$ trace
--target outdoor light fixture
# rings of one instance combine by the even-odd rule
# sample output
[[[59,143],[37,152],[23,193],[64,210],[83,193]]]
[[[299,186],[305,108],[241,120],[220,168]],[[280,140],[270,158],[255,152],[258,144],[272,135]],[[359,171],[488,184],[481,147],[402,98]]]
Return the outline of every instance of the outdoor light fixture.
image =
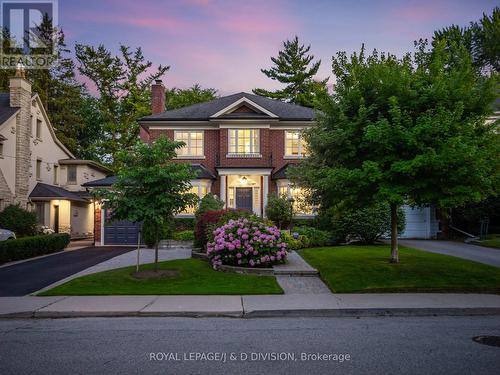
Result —
[[[245,176],[241,176],[243,177],[240,177],[239,181],[241,185],[247,185],[248,183],[248,178]]]

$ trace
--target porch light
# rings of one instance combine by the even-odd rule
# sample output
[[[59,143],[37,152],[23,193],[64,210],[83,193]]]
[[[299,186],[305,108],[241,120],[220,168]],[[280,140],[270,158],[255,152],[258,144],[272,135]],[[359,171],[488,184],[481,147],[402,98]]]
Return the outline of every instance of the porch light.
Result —
[[[241,176],[243,177],[240,177],[239,181],[241,185],[247,185],[248,183],[248,178],[245,176]]]

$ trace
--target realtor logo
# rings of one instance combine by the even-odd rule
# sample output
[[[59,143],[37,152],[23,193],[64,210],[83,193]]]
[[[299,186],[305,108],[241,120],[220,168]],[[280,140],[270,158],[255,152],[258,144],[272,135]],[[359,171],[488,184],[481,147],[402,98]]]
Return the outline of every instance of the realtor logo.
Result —
[[[15,68],[18,64],[22,64],[26,69],[48,69],[53,65],[57,56],[56,34],[55,30],[58,24],[58,0],[0,0],[0,22],[1,32],[0,55],[0,68],[7,69]]]

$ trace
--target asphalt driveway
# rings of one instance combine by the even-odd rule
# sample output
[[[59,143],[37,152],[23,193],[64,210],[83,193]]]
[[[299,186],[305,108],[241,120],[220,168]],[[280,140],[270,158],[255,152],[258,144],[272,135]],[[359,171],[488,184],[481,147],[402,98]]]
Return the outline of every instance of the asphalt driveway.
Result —
[[[399,243],[405,246],[431,252],[449,255],[466,259],[498,267],[500,267],[500,249],[489,248],[480,246],[458,242],[450,241],[426,240],[400,240]]]
[[[114,257],[133,250],[132,248],[116,247],[90,247],[61,253],[5,267],[0,268],[0,296],[21,296],[29,294],[78,272]]]

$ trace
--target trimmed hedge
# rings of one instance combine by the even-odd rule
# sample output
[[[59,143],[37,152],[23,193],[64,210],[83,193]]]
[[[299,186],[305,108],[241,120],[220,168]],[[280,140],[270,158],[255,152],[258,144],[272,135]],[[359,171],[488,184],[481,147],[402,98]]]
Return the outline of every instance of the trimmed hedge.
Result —
[[[174,232],[172,236],[172,239],[180,241],[193,241],[194,239],[194,231],[192,230],[183,230],[185,231]]]
[[[30,258],[63,250],[70,243],[70,234],[62,233],[60,234],[40,235],[12,240],[8,240],[0,242],[0,263]]]

